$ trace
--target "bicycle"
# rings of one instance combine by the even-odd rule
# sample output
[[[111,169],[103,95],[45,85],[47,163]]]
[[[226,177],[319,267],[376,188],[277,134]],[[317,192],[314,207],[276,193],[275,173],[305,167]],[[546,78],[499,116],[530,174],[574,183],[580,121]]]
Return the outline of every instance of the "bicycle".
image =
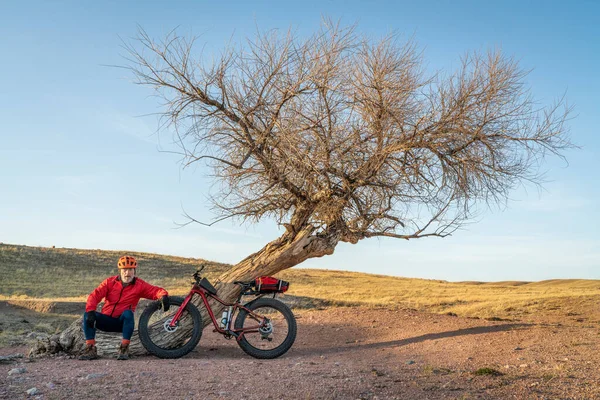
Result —
[[[217,297],[217,291],[209,281],[200,275],[204,268],[204,264],[193,274],[194,280],[192,288],[186,297],[170,297],[171,306],[168,312],[163,312],[159,301],[151,302],[145,309],[140,317],[138,331],[142,343],[148,352],[160,358],[178,358],[187,354],[195,348],[200,340],[203,328],[202,319],[199,309],[190,301],[195,294],[200,295],[216,331],[228,339],[235,338],[240,348],[250,356],[261,359],[269,359],[276,358],[286,353],[294,343],[297,329],[295,318],[289,306],[274,298],[276,294],[287,290],[286,282],[277,280],[280,286],[267,288],[257,285],[257,280],[246,282],[237,281],[233,283],[241,286],[241,291],[235,303],[228,303]],[[209,303],[209,299],[213,299],[226,307],[219,324]],[[246,295],[253,295],[257,298],[241,305],[241,298]],[[264,297],[271,294],[273,298]],[[263,278],[276,279],[270,277]]]

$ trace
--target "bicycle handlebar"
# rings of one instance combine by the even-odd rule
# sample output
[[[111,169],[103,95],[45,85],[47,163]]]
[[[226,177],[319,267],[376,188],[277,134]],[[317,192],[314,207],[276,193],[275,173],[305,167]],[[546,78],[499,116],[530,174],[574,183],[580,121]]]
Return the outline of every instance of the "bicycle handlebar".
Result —
[[[206,265],[205,264],[201,264],[199,268],[193,275],[194,278],[197,283],[203,278],[200,275],[200,273],[204,270]]]

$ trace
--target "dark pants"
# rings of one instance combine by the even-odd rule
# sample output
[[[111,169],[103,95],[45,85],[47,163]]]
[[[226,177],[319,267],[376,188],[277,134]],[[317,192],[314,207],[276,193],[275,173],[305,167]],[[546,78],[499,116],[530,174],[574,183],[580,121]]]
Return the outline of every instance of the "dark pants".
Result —
[[[134,313],[130,310],[125,310],[117,319],[95,311],[96,319],[95,327],[91,328],[87,325],[87,320],[88,312],[84,313],[83,322],[83,328],[86,340],[95,339],[96,329],[107,332],[122,332],[123,336],[123,339],[130,340],[134,330]]]

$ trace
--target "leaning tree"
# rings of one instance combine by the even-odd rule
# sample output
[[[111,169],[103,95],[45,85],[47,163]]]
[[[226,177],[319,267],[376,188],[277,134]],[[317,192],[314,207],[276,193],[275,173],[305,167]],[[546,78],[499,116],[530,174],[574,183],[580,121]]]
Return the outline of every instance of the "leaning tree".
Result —
[[[311,258],[332,254],[339,242],[355,243],[374,236],[407,239],[445,237],[473,218],[476,205],[505,204],[512,189],[523,183],[541,184],[540,165],[547,154],[563,157],[562,151],[571,146],[565,125],[569,111],[561,101],[547,108],[537,106],[525,85],[526,74],[513,59],[496,52],[466,54],[456,72],[428,74],[413,42],[402,42],[395,34],[376,40],[359,35],[354,28],[325,23],[312,37],[300,38],[291,33],[260,33],[240,46],[230,46],[215,61],[194,52],[194,41],[173,33],[158,42],[142,30],[136,42],[125,45],[130,68],[139,84],[151,87],[164,102],[161,126],[173,133],[183,155],[184,166],[200,163],[210,169],[218,189],[211,199],[217,213],[215,220],[234,218],[252,223],[269,217],[285,228],[282,235],[232,267],[218,279],[219,296],[231,300],[238,294],[237,287],[228,282],[275,274]],[[63,349],[77,347],[81,343],[78,324],[60,335]],[[131,348],[141,350],[135,339]]]

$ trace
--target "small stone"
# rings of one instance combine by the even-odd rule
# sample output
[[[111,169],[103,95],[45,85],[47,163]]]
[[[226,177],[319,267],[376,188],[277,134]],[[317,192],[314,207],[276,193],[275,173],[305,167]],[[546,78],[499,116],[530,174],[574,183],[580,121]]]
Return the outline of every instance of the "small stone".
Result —
[[[53,389],[57,386],[52,382],[48,382],[46,385],[46,387],[50,389]]]
[[[26,372],[27,371],[26,368],[12,368],[8,373],[9,376],[17,374],[21,374]]]
[[[522,364],[518,366],[521,368],[527,368],[528,366],[528,364]]]
[[[32,396],[37,395],[39,392],[37,388],[36,387],[32,387],[34,388],[31,388],[26,391],[27,395]]]
[[[101,378],[107,375],[106,373],[91,373],[87,375],[85,379],[94,379]]]
[[[410,365],[415,364],[415,361],[411,360],[410,360],[405,363],[408,365]]]

